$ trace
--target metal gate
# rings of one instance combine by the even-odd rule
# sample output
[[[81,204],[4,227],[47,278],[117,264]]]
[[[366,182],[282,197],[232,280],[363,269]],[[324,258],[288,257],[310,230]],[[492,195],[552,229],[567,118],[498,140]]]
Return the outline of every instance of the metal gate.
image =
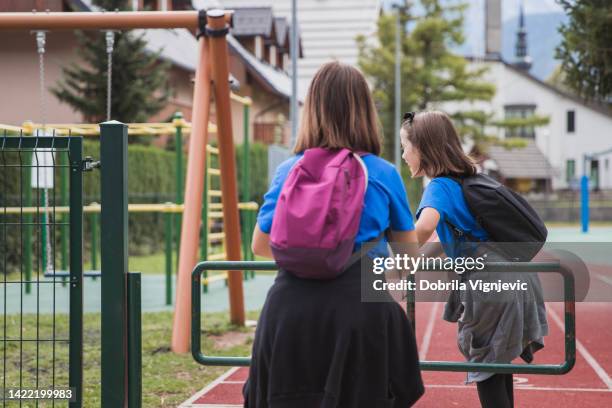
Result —
[[[477,363],[442,361],[420,361],[420,369],[426,371],[475,371],[501,373],[562,375],[567,373],[574,367],[576,357],[575,298],[575,281],[573,272],[566,266],[558,262],[493,262],[485,264],[485,272],[496,272],[517,273],[521,272],[534,273],[559,273],[563,278],[564,296],[565,350],[564,361],[558,364],[516,364],[494,363]],[[245,270],[278,270],[276,262],[266,261],[205,261],[197,264],[192,273],[192,316],[191,349],[194,360],[202,365],[221,366],[248,366],[251,362],[251,357],[229,356],[211,356],[203,354],[201,346],[201,340],[202,312],[200,287],[202,274],[206,271]],[[407,308],[414,327],[415,322],[414,313],[414,299],[409,297]],[[444,272],[444,269],[429,269],[426,273]]]
[[[84,169],[81,137],[29,136],[9,136],[5,133],[0,138],[0,280],[1,314],[0,343],[2,406],[82,406],[83,356],[82,215],[82,173]],[[55,390],[55,400],[31,399],[27,400],[7,399],[18,397],[17,390],[39,390],[27,392],[20,397],[41,397],[50,390]]]

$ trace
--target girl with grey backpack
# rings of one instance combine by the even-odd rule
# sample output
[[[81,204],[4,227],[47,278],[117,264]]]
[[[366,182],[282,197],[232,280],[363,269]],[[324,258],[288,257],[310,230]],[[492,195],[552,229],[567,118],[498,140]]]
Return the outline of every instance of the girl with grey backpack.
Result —
[[[486,261],[530,261],[546,241],[546,227],[525,200],[490,177],[477,173],[475,164],[463,151],[458,134],[449,117],[445,113],[433,111],[405,115],[401,131],[401,140],[404,151],[403,156],[414,177],[426,176],[431,179],[424,192],[417,213],[416,229],[419,243],[424,245],[436,231],[446,256],[454,258],[487,254]],[[459,275],[462,282],[475,281],[519,280],[526,283],[527,290],[513,290],[483,293],[466,284],[466,290],[454,290],[446,303],[443,319],[458,323],[458,347],[468,362],[475,363],[509,363],[519,356],[530,364],[534,352],[544,347],[543,337],[549,334],[540,281],[535,273],[498,273],[475,270]],[[467,383],[475,382],[482,407],[507,408],[514,406],[513,383],[512,375],[483,372],[467,372]]]

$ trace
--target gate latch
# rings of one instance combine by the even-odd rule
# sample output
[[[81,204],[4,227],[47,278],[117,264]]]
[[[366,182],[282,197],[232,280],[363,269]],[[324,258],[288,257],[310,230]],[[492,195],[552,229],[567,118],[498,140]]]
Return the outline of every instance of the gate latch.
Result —
[[[100,168],[100,161],[94,161],[94,159],[90,156],[86,156],[83,160],[81,164],[81,167],[82,171],[91,171],[96,168]]]

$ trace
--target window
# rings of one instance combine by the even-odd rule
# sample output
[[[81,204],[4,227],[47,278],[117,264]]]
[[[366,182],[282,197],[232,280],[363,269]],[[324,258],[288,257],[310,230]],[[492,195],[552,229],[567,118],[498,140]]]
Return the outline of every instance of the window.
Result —
[[[535,114],[535,105],[507,105],[505,108],[505,119],[512,121],[512,119],[527,119],[531,117]],[[515,126],[506,128],[506,137],[535,138],[535,128],[532,126]]]
[[[567,133],[574,133],[576,130],[576,111],[567,111]]]
[[[575,112],[574,110],[571,110],[567,111],[567,132],[570,133],[574,133],[575,131]]]
[[[263,58],[264,50],[264,46],[262,37],[258,35],[258,36],[255,37],[255,57],[260,60],[264,59]]]
[[[570,159],[566,161],[566,181],[569,183],[574,179],[575,175],[575,160],[571,159]]]
[[[599,161],[597,160],[592,160],[591,162],[590,181],[592,184],[594,189],[597,190],[599,189]]]

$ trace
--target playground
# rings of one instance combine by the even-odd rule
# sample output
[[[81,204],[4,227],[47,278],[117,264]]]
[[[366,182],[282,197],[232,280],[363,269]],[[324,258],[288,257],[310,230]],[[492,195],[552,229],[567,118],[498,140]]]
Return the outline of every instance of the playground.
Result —
[[[240,147],[234,145],[236,130],[232,128],[231,102],[239,103],[247,124],[252,100],[230,90],[227,34],[232,25],[232,12],[221,10],[172,12],[0,13],[0,30],[35,30],[42,85],[44,89],[45,32],[51,30],[113,30],[167,28],[198,29],[199,64],[194,81],[194,115],[188,123],[178,111],[168,123],[123,123],[113,120],[109,75],[107,120],[100,124],[47,123],[43,97],[40,123],[25,122],[20,126],[0,125],[0,167],[2,175],[0,222],[2,278],[2,388],[60,388],[74,391],[71,401],[47,401],[25,406],[181,407],[224,408],[243,406],[242,388],[246,379],[257,319],[276,274],[275,263],[255,258],[250,246],[259,203],[251,201],[249,127],[242,130]],[[562,406],[600,407],[612,404],[611,302],[576,302],[574,273],[559,262],[527,262],[517,265],[491,264],[493,269],[515,268],[525,272],[561,274],[564,287],[563,302],[547,302],[549,329],[545,347],[532,364],[466,364],[455,345],[456,326],[441,320],[443,303],[407,301],[403,306],[415,327],[426,392],[416,407],[479,406],[474,385],[465,385],[466,371],[514,373],[516,406],[555,408]],[[130,202],[130,155],[129,142],[141,137],[155,138],[163,134],[173,139],[176,147],[171,168],[174,197],[162,202]],[[589,224],[588,182],[583,182],[581,224],[550,224],[548,242],[609,244],[612,237],[612,223]],[[130,255],[130,228],[140,219],[150,220],[158,247],[154,253]],[[612,264],[597,265],[591,270],[591,289],[612,292]],[[85,201],[88,185],[95,185],[97,201]],[[24,406],[20,402],[4,401],[6,406]],[[108,65],[113,64],[110,35]]]

